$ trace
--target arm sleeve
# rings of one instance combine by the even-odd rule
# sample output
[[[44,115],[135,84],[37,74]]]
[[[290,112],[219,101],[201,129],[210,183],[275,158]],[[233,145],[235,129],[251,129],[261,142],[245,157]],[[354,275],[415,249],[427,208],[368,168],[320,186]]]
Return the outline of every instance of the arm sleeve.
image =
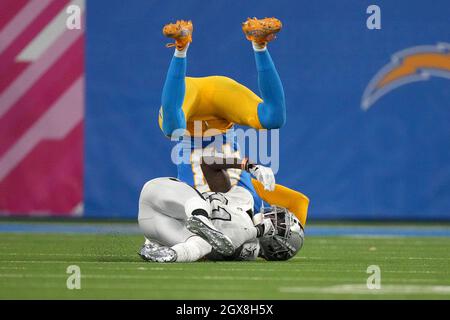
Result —
[[[309,203],[309,199],[303,194],[299,192],[278,184],[276,184],[275,190],[271,192],[264,189],[263,185],[258,181],[252,178],[252,183],[256,191],[261,198],[268,203],[272,205],[276,205],[287,208],[290,211],[298,218],[303,226],[305,226],[307,215]]]

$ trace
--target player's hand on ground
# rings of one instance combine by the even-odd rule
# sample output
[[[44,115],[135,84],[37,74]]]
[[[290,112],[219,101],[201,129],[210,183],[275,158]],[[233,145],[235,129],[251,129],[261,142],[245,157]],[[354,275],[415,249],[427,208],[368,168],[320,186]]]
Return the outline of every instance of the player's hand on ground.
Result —
[[[249,170],[249,171],[257,180],[263,184],[265,190],[272,191],[275,189],[275,177],[273,172],[271,168],[260,165],[253,165]]]

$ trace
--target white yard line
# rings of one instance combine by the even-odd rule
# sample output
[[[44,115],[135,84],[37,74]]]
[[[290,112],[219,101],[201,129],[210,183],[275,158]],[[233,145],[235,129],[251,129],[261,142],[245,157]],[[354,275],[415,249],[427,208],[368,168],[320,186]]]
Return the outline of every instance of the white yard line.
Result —
[[[318,269],[313,267],[307,268],[302,266],[301,268],[292,270],[293,269],[281,269],[259,268],[214,268],[215,271],[232,272],[247,272],[270,273],[276,273],[280,272],[285,273],[297,273],[301,276],[305,272],[318,272],[351,273],[355,274],[359,272],[362,276],[366,274],[366,267],[362,268],[352,269],[338,270],[331,268],[326,269],[322,268]],[[184,271],[188,272],[192,269],[188,268],[179,267],[139,267],[121,268],[97,266],[92,266],[88,269],[101,270],[139,270],[162,271],[166,272],[175,271]],[[450,274],[450,270],[434,271],[419,271],[415,270],[409,271],[405,271],[383,270],[383,273],[406,274],[440,274],[445,275]]]
[[[393,285],[382,285],[380,289],[368,289],[366,285],[354,284],[347,284],[343,285],[339,285],[326,287],[280,287],[279,291],[283,293],[310,293],[333,294],[441,294],[450,295],[450,286],[436,285],[403,285],[399,284]]]
[[[325,283],[329,283],[331,279],[325,279],[322,277],[314,277],[308,276],[307,280],[300,277],[292,277],[242,276],[208,276],[155,274],[149,273],[143,273],[131,275],[111,274],[86,274],[86,272],[82,272],[81,279],[111,279],[112,281],[120,279],[127,280],[189,280],[196,281],[200,280],[221,281],[237,281],[241,282],[248,281],[258,281],[263,282],[272,281],[276,283],[287,281],[291,283],[307,281],[310,282]],[[0,273],[0,281],[8,279],[28,279],[32,278],[39,279],[54,279],[67,278],[67,275],[64,271],[59,274],[51,274],[15,273]],[[331,288],[343,288],[348,291],[350,289],[345,289],[347,285],[342,286],[324,287],[311,287],[305,286],[283,287],[283,291],[290,291],[294,292],[299,291],[307,291],[311,288],[323,290],[327,290]],[[433,283],[433,279],[420,279],[415,279],[396,280],[401,283],[407,283],[403,286],[413,286],[409,283],[425,283],[425,287]],[[337,289],[333,289],[330,293],[339,293]],[[348,277],[348,279],[340,279],[351,281],[355,277]],[[356,285],[351,285],[357,288],[366,286]],[[388,288],[393,285],[387,285],[382,288]],[[420,285],[412,285],[415,286],[422,286]]]

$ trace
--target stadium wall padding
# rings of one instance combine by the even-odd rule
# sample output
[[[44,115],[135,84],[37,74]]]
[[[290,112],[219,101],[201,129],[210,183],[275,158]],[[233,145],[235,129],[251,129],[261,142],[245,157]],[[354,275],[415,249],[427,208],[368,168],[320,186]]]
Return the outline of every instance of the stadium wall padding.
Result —
[[[161,32],[163,24],[178,19],[191,19],[194,24],[193,42],[188,51],[188,76],[225,75],[235,79],[258,93],[256,68],[251,47],[241,31],[241,22],[248,17],[279,17],[283,23],[283,29],[269,49],[284,85],[287,107],[287,122],[280,132],[280,169],[276,177],[278,182],[301,191],[312,199],[308,219],[450,219],[450,78],[446,78],[445,67],[426,81],[415,81],[393,89],[380,98],[365,112],[361,106],[362,96],[371,79],[386,65],[390,63],[393,55],[405,49],[450,42],[450,2],[446,0],[426,1],[399,0],[395,1],[328,0],[316,1],[201,1],[109,0],[111,1],[87,1],[84,207],[86,217],[136,218],[140,189],[148,179],[163,176],[176,176],[176,169],[170,160],[171,143],[160,131],[157,120],[163,83],[173,50],[165,47],[166,41]],[[381,9],[382,30],[370,30],[366,28],[367,6],[377,4]],[[421,74],[420,66],[411,73]],[[444,60],[449,51],[444,49],[442,54]]]

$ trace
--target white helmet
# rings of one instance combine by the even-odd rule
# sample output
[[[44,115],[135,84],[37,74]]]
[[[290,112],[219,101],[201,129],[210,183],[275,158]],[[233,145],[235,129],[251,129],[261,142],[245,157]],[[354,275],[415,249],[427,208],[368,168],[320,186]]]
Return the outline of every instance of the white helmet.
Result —
[[[269,261],[280,260],[287,260],[296,255],[298,251],[302,248],[304,239],[304,232],[303,227],[298,219],[289,211],[285,208],[276,206],[272,206],[263,209],[264,218],[270,218],[274,226],[276,231],[274,235],[264,236],[259,238],[260,246],[260,256]]]

